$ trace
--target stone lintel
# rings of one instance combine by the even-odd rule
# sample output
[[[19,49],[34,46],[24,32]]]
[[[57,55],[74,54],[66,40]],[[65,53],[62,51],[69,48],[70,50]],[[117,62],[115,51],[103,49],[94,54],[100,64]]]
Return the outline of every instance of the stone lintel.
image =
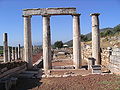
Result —
[[[37,9],[24,9],[23,12],[23,16],[27,16],[36,15],[71,15],[76,14],[76,8],[39,8]]]
[[[93,13],[89,15],[92,16],[94,16],[92,15],[98,16],[101,14],[99,13]]]

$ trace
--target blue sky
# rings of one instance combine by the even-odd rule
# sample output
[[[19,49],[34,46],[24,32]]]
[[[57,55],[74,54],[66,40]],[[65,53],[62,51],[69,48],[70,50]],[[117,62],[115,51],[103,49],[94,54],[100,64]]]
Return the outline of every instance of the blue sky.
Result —
[[[100,28],[111,27],[113,27],[120,23],[120,0],[0,0],[0,45],[3,45],[3,33],[7,32],[8,34],[9,41],[9,45],[15,46],[20,43],[21,44],[23,45],[23,24],[22,9],[31,8],[38,8],[65,7],[76,7],[78,13],[81,13],[80,19],[80,23],[81,33],[84,34],[91,32],[91,20],[90,13],[101,13],[100,17],[99,15],[100,21]],[[58,40],[62,40],[64,42],[68,41],[72,39],[72,16],[68,16],[52,16],[51,19],[51,30],[52,36],[51,34],[52,39],[52,43],[53,43]],[[32,40],[33,44],[38,43],[42,43],[42,17],[40,16],[33,16],[32,19]]]

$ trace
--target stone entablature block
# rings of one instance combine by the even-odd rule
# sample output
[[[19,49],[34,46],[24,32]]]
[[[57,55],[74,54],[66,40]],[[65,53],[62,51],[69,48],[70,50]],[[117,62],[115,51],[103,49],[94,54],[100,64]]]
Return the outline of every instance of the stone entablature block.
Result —
[[[23,16],[27,16],[36,15],[76,15],[77,13],[76,12],[76,8],[69,7],[71,8],[44,8],[30,9],[24,9],[23,12]]]

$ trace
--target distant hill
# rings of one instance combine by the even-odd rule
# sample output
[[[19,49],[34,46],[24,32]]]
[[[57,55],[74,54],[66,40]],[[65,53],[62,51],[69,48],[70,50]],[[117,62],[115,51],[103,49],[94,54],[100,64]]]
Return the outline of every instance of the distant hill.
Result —
[[[113,28],[109,28],[111,27],[100,29],[100,33],[101,37],[105,37],[110,35],[114,35],[119,32],[120,32],[120,24],[116,26]],[[87,41],[91,41],[92,39],[92,33],[90,31],[90,33],[83,35],[81,35],[81,41],[83,42]],[[73,40],[71,40],[66,42],[63,44],[67,44],[70,48],[73,44]]]

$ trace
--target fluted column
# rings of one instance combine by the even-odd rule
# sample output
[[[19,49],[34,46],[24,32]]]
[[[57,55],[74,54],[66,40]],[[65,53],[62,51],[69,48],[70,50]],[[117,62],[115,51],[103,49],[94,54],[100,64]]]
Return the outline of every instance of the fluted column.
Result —
[[[44,70],[47,71],[47,70],[52,68],[51,57],[51,40],[50,27],[50,16],[43,16],[43,54],[44,66]]]
[[[101,60],[100,56],[101,58],[100,51],[100,37],[99,24],[99,20],[98,16],[101,14],[98,13],[94,13],[89,15],[92,16],[92,57],[96,60],[95,63],[96,65],[100,65],[101,64]]]
[[[4,43],[3,50],[4,58],[4,62],[7,62],[8,60],[8,40],[7,33],[4,33],[3,36],[3,45]]]
[[[81,65],[81,45],[80,42],[81,44],[80,40],[81,42],[80,34],[80,25],[79,18],[80,14],[76,14],[78,15],[73,15],[73,62],[75,65],[75,69],[79,69]]]
[[[32,68],[32,45],[31,32],[31,16],[24,16],[24,59],[28,64],[28,69]]]

